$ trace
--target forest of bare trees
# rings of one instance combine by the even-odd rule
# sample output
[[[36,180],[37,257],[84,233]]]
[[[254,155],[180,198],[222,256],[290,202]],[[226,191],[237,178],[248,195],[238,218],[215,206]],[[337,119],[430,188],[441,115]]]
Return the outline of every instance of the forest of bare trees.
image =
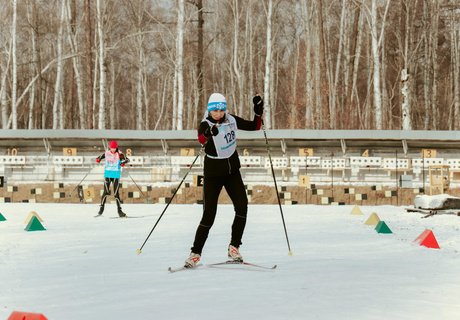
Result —
[[[460,126],[460,2],[456,0],[186,0],[0,0],[0,97],[2,129],[103,129],[170,130],[194,129],[201,119],[210,93],[220,92],[227,96],[230,112],[245,117],[252,117],[251,97],[258,92],[265,100],[264,120],[267,128],[280,129],[357,129],[458,130]]]

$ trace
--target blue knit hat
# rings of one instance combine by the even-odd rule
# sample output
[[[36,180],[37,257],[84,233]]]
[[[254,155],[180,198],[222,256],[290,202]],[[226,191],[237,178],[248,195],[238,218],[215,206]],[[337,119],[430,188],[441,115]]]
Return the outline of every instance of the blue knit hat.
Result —
[[[217,110],[226,111],[226,108],[227,104],[226,99],[222,94],[218,93],[214,93],[209,97],[207,108],[208,112]]]

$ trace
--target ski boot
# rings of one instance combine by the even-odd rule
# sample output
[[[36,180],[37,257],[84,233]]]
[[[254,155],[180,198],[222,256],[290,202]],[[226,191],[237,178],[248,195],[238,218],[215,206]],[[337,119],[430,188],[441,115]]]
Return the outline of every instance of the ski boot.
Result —
[[[192,268],[196,267],[196,266],[200,260],[201,256],[202,255],[191,252],[190,255],[185,261],[184,267],[187,268]]]
[[[102,205],[101,204],[97,217],[102,216],[102,215],[104,211],[104,206]]]
[[[118,213],[120,218],[124,218],[127,217],[126,213],[123,212],[120,206],[118,209]]]
[[[230,244],[228,248],[228,258],[233,261],[236,262],[243,262],[243,258],[241,254],[239,252],[239,248],[234,246]]]

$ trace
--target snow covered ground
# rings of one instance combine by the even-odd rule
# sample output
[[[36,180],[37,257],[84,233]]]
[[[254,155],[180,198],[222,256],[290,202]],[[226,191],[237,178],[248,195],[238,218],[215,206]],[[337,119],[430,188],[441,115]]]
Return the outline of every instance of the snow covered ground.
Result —
[[[201,205],[171,205],[140,254],[136,254],[165,205],[131,204],[124,205],[125,212],[137,219],[110,219],[116,216],[115,205],[106,207],[105,217],[94,219],[98,205],[10,203],[0,205],[0,211],[8,220],[0,223],[0,318],[5,319],[15,310],[44,313],[49,319],[65,320],[100,319],[355,319],[460,319],[460,217],[443,215],[422,219],[420,214],[404,212],[404,208],[391,206],[361,207],[365,215],[351,215],[352,206],[324,206],[304,205],[283,207],[293,256],[289,256],[278,205],[251,205],[241,251],[246,261],[266,265],[279,265],[273,272],[227,265],[228,269],[204,267],[177,273],[168,273],[168,266],[179,267],[188,255],[201,214]],[[202,260],[204,264],[225,261],[233,212],[231,205],[220,205],[216,221],[204,250]],[[427,249],[412,241],[427,228],[433,230],[441,249]],[[44,219],[46,231],[26,232],[24,221],[32,209]],[[392,229],[393,234],[381,234],[363,223],[373,211]]]

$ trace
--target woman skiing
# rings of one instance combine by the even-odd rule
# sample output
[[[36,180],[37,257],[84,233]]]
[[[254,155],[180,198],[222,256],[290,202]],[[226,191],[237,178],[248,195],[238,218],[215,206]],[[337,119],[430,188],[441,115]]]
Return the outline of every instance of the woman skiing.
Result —
[[[119,181],[121,174],[121,169],[129,160],[118,148],[118,143],[114,140],[109,143],[109,150],[104,153],[95,159],[98,164],[105,158],[104,175],[105,180],[104,187],[104,191],[101,200],[100,210],[99,211],[98,216],[101,216],[103,212],[107,196],[110,194],[110,184],[113,183],[114,198],[115,197],[118,210],[119,217],[126,217],[126,214],[122,211],[120,198],[119,193]]]
[[[202,218],[197,229],[190,255],[185,262],[185,268],[193,268],[200,260],[203,248],[211,228],[214,222],[217,210],[218,198],[224,186],[233,203],[235,214],[232,226],[231,239],[228,248],[228,258],[241,263],[243,259],[239,251],[246,221],[248,201],[240,172],[240,161],[236,150],[237,142],[237,129],[248,131],[260,130],[262,124],[263,100],[259,95],[254,96],[253,100],[255,117],[252,121],[246,120],[226,112],[227,106],[225,97],[219,93],[213,93],[209,98],[206,114],[198,129],[198,141],[205,146],[203,196],[204,201]]]

